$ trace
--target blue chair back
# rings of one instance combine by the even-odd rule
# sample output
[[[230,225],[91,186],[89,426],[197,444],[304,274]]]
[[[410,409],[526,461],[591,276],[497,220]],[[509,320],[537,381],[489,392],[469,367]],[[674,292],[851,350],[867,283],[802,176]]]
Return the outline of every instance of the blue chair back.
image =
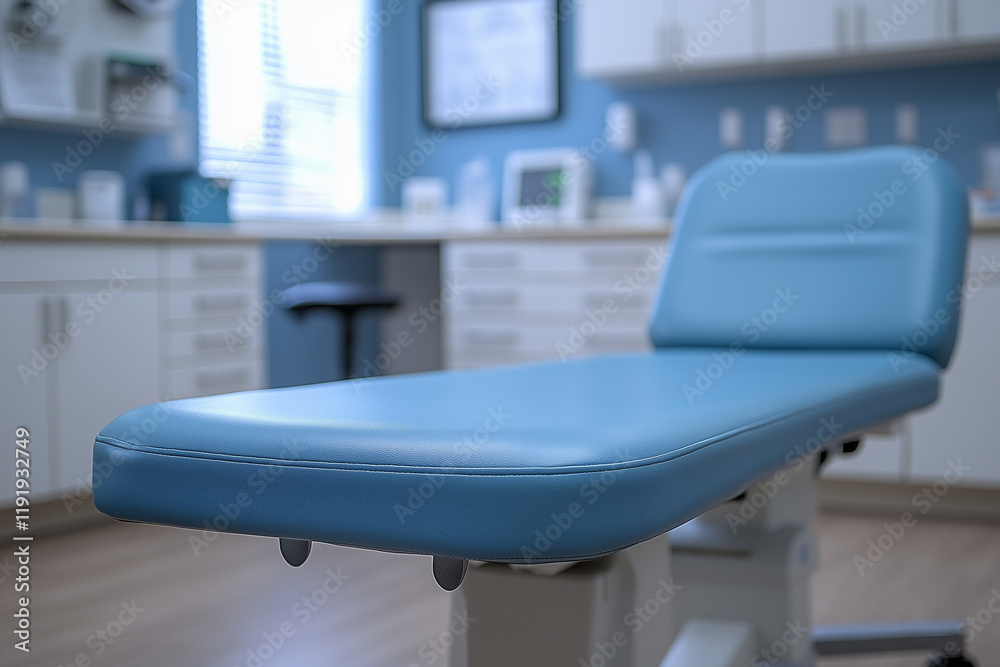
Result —
[[[857,350],[862,349],[925,355],[946,367],[956,338],[969,224],[967,195],[956,174],[933,149],[885,147],[824,154],[727,153],[695,173],[678,210],[669,259],[652,313],[650,332],[655,347],[684,347]]]

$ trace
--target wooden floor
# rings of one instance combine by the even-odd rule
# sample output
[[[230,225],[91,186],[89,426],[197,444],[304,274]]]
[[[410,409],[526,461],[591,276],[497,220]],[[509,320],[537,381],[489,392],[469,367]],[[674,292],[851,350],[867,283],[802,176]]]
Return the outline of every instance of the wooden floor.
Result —
[[[295,571],[281,562],[275,540],[224,535],[195,553],[189,531],[127,524],[111,524],[37,541],[32,546],[32,654],[15,652],[9,629],[14,608],[11,574],[0,568],[3,625],[0,665],[191,667],[422,667],[446,663],[425,643],[441,633],[446,620],[448,596],[433,585],[429,560],[317,545],[308,563]],[[1000,593],[1000,525],[925,521],[908,530],[880,560],[860,576],[852,558],[868,551],[867,539],[878,540],[885,518],[828,514],[818,522],[823,566],[814,578],[814,615],[817,623],[911,620],[969,616],[986,609],[995,588]],[[974,635],[971,647],[980,667],[1000,666],[1000,614]],[[821,665],[921,666],[925,659],[912,655],[879,660],[823,661]],[[0,566],[9,569],[13,562],[11,547],[0,550]]]

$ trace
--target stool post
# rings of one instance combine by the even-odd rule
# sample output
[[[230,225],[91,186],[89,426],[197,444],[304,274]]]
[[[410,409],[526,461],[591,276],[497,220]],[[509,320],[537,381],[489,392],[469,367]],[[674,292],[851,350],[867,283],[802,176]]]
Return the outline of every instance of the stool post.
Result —
[[[354,344],[355,334],[354,330],[356,309],[341,309],[343,324],[342,328],[343,334],[341,349],[341,360],[344,377],[344,379],[349,379],[354,376]]]
[[[338,312],[342,323],[343,335],[340,356],[344,379],[349,379],[359,374],[361,369],[354,369],[354,352],[356,316],[361,310],[386,311],[395,308],[402,299],[398,294],[377,287],[331,282],[315,282],[296,285],[283,291],[283,301],[287,309],[296,313],[303,313],[314,309]]]

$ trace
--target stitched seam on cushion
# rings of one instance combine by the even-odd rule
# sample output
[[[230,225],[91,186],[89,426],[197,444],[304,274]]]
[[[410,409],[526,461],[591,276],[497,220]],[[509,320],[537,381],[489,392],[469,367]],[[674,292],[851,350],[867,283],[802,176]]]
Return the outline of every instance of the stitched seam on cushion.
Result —
[[[555,467],[549,472],[528,472],[488,473],[492,470],[507,470],[511,468],[498,466],[470,468],[460,471],[431,466],[397,465],[386,463],[373,464],[317,461],[293,461],[241,455],[189,451],[139,445],[101,434],[95,441],[108,445],[131,451],[221,462],[242,463],[253,465],[272,465],[290,468],[348,470],[424,475],[431,474],[461,476],[475,476],[479,474],[498,477],[507,476],[541,476],[557,474],[580,474],[637,468],[678,459],[701,449],[771,425],[781,420],[814,411],[826,411],[846,402],[846,397],[770,416],[753,423],[674,450],[668,453],[626,461]],[[881,386],[860,393],[862,399],[882,392]],[[850,402],[856,402],[858,396],[854,395]],[[418,467],[424,470],[413,470]]]

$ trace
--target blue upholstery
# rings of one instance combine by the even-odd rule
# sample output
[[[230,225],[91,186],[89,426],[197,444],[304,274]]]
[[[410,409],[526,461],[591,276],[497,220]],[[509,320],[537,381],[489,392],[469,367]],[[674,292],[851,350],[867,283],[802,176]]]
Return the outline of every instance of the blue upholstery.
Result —
[[[748,352],[736,358],[701,396],[686,397],[683,387],[728,362],[718,351],[677,349],[659,352],[477,371],[380,378],[363,387],[345,382],[178,401],[132,411],[104,428],[95,445],[95,466],[113,472],[94,492],[100,510],[119,518],[196,528],[225,527],[228,531],[492,561],[576,560],[613,552],[666,531],[742,491],[752,481],[812,448],[811,438],[830,442],[927,404],[936,399],[938,366],[918,355],[894,372],[884,352]],[[147,439],[130,431],[142,423],[157,424]],[[241,493],[251,502],[235,510]]]
[[[735,341],[747,347],[798,349],[857,349],[898,350],[909,344],[945,367],[956,338],[959,299],[954,297],[962,281],[968,229],[967,194],[952,169],[941,161],[929,162],[918,149],[892,147],[827,154],[771,155],[760,165],[746,153],[732,153],[716,159],[693,176],[689,195],[679,209],[673,256],[667,266],[650,328],[655,345],[727,347]],[[773,323],[756,324],[781,292],[795,297],[794,304]],[[923,337],[936,320],[946,320],[931,337]]]
[[[954,338],[957,311],[947,294],[962,278],[968,224],[964,196],[949,169],[932,165],[904,197],[852,244],[843,226],[855,222],[854,202],[893,179],[916,153],[902,148],[823,156],[772,156],[724,206],[715,184],[739,158],[724,156],[692,181],[651,328],[659,351],[478,371],[432,373],[177,401],[134,410],[109,424],[95,441],[95,467],[105,478],[94,490],[100,510],[121,519],[471,559],[517,562],[579,560],[611,553],[663,533],[742,491],[758,478],[786,464],[799,465],[805,455],[932,402]]]

